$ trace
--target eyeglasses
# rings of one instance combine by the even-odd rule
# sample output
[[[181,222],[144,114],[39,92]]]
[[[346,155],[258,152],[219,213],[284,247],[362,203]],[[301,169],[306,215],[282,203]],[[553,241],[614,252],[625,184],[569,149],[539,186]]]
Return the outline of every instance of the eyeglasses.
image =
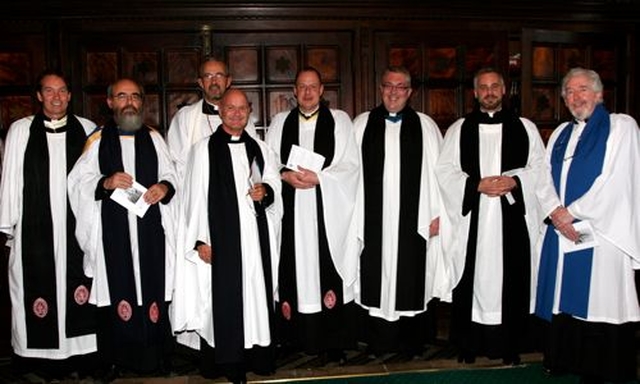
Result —
[[[403,93],[407,92],[411,87],[406,85],[399,84],[395,85],[390,83],[384,83],[383,82],[382,87],[384,91],[389,92],[395,91]]]
[[[219,80],[224,79],[228,77],[228,75],[223,73],[218,72],[216,73],[205,73],[201,75],[201,78],[205,80]]]
[[[111,97],[114,99],[121,102],[125,102],[130,100],[134,102],[141,102],[143,98],[142,94],[137,93],[129,94],[123,93],[119,93]]]

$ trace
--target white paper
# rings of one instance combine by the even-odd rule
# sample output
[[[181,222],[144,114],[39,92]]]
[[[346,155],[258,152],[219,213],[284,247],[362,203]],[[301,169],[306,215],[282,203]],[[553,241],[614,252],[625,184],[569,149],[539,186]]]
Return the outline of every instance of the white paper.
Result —
[[[565,253],[573,252],[585,249],[592,248],[598,245],[593,228],[588,221],[581,221],[573,224],[575,230],[579,233],[580,237],[577,242],[573,242],[563,236],[556,230],[560,239],[560,247],[564,254]]]
[[[249,184],[252,189],[256,184],[258,184],[262,183],[262,176],[259,167],[255,159],[251,162],[250,171]]]
[[[147,188],[134,181],[132,187],[128,188],[129,189],[116,188],[110,197],[110,198],[138,216],[142,218],[150,206],[142,197],[147,190]]]
[[[524,168],[517,168],[507,171],[503,172],[502,175],[503,176],[513,177],[524,170]],[[512,192],[508,192],[505,196],[509,204],[512,205],[516,203],[515,199],[511,193]]]
[[[286,167],[294,171],[299,171],[299,167],[305,168],[317,173],[321,171],[325,161],[325,157],[312,151],[306,149],[297,145],[292,145],[290,153],[287,162]]]

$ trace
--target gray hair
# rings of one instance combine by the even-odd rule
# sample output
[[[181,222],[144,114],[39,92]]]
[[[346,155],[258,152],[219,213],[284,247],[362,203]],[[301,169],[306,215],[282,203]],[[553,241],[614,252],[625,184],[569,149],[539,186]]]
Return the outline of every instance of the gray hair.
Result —
[[[588,78],[591,84],[592,90],[597,93],[603,91],[603,85],[600,77],[597,72],[592,70],[579,67],[575,67],[570,70],[564,77],[562,81],[562,85],[561,94],[563,98],[566,97],[566,87],[568,82],[573,78],[577,76],[584,76]]]
[[[380,79],[382,80],[388,73],[396,73],[404,75],[406,79],[407,83],[411,84],[412,79],[411,78],[411,74],[409,70],[406,67],[402,66],[390,66],[385,69]]]

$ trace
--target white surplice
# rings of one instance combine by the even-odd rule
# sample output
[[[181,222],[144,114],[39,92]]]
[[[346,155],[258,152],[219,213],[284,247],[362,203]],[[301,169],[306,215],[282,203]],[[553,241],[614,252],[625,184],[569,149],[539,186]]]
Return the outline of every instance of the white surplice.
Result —
[[[417,112],[420,119],[423,140],[418,220],[418,232],[427,242],[425,273],[425,295],[423,308],[418,311],[396,311],[396,283],[401,276],[397,276],[398,246],[399,239],[398,232],[402,199],[400,193],[401,157],[400,134],[402,121],[394,122],[386,121],[382,196],[383,200],[382,258],[381,299],[379,308],[365,306],[360,299],[360,280],[356,285],[356,302],[367,310],[371,316],[382,318],[388,321],[396,321],[402,316],[414,316],[425,311],[431,298],[442,296],[441,288],[445,284],[441,281],[444,276],[441,247],[439,236],[429,238],[429,227],[431,222],[440,216],[441,204],[434,171],[442,140],[442,136],[435,121],[425,114]],[[361,249],[365,246],[364,229],[364,184],[360,179],[356,207],[358,240]],[[361,147],[370,112],[364,112],[354,119],[358,148]]]
[[[76,235],[81,249],[85,252],[84,269],[86,275],[93,278],[93,285],[89,301],[99,307],[111,305],[102,238],[101,200],[95,200],[95,193],[99,180],[106,175],[101,174],[99,162],[99,150],[102,132],[98,131],[89,138],[89,145],[68,176],[68,187],[71,206],[77,219]],[[175,257],[176,253],[177,213],[177,200],[175,196],[168,204],[158,203],[165,237],[165,300],[170,302],[172,298]],[[158,170],[158,182],[163,180],[172,184],[177,192],[179,188],[175,169],[163,137],[155,130],[150,133],[157,154]],[[129,231],[136,289],[137,305],[142,305],[137,227],[137,216],[129,211],[128,216]],[[136,178],[135,167],[135,141],[133,135],[121,135],[122,161],[125,172]]]
[[[636,121],[628,115],[620,114],[610,114],[611,127],[601,173],[587,192],[567,207],[569,211],[576,219],[589,222],[593,228],[598,245],[593,249],[593,261],[591,275],[587,321],[617,324],[634,321],[640,321],[640,312],[635,283],[635,270],[640,269],[640,173],[640,132]],[[548,215],[558,206],[563,204],[554,187],[550,169],[547,169],[538,192],[543,211]],[[565,154],[560,186],[563,196],[566,186],[567,172],[579,137],[584,128],[584,123],[575,125]],[[559,252],[553,310],[554,315],[559,313],[559,298],[562,290],[563,254]],[[558,137],[568,124],[564,123],[555,130],[549,140],[546,159],[549,164],[552,149]],[[539,252],[542,247],[542,240],[538,245]]]
[[[460,135],[464,119],[459,119],[448,128],[436,170],[446,212],[441,219],[441,234],[449,278],[449,290],[453,290],[460,280],[464,271],[471,214],[462,217],[462,209],[466,182],[469,176],[463,171],[460,161]],[[503,282],[502,227],[502,210],[499,197],[490,197],[481,193],[479,203],[476,261],[473,289],[472,321],[482,324],[493,325],[502,324],[502,286]],[[515,173],[521,183],[526,212],[525,218],[530,238],[532,278],[530,307],[532,311],[535,301],[535,273],[538,263],[535,251],[535,247],[539,234],[542,217],[535,194],[538,179],[544,168],[544,145],[535,125],[527,119],[521,118],[529,139],[528,157],[526,165]],[[502,132],[502,124],[479,124],[479,149],[480,177],[497,176],[501,174]]]
[[[12,330],[11,343],[16,354],[25,357],[55,359],[63,359],[73,355],[84,354],[96,351],[96,340],[94,334],[70,338],[67,339],[65,330],[66,310],[67,227],[66,148],[66,133],[46,133],[49,156],[49,176],[51,211],[52,218],[57,296],[59,348],[53,349],[39,349],[27,348],[27,344],[22,281],[23,281],[22,246],[23,188],[24,156],[30,133],[30,127],[34,117],[30,116],[15,122],[10,126],[6,140],[2,178],[0,189],[0,230],[9,236],[8,246],[12,249],[9,256],[9,290],[12,306]],[[87,135],[95,128],[95,123],[77,116]]]
[[[178,341],[195,349],[199,348],[199,337],[203,338],[211,347],[215,347],[215,338],[213,324],[211,265],[201,260],[194,248],[197,240],[211,245],[210,230],[208,218],[209,178],[209,139],[204,139],[194,145],[189,158],[183,194],[183,211],[185,227],[180,236],[180,249],[176,266],[176,288],[171,312],[173,330],[179,334]],[[269,324],[269,308],[266,307],[267,297],[257,223],[252,201],[247,193],[249,189],[250,168],[244,143],[229,143],[229,147],[233,169],[241,234],[243,310],[244,317],[243,330],[245,348],[250,350],[254,345],[267,346],[272,342]],[[268,223],[273,287],[273,296],[277,299],[277,280],[280,233],[280,224],[282,216],[282,202],[280,196],[280,176],[275,155],[264,142],[257,140],[265,163],[261,181],[267,184],[273,189],[274,201],[265,211]]]
[[[355,223],[353,217],[359,169],[359,158],[351,119],[344,111],[331,109],[331,113],[335,122],[335,140],[334,155],[331,164],[317,173],[322,194],[323,213],[328,245],[334,265],[343,282],[343,302],[348,303],[354,300],[354,285],[357,269],[357,247]],[[321,312],[323,304],[320,281],[318,223],[315,187],[310,189],[295,189],[295,247],[298,305],[298,312],[308,314]],[[280,161],[281,142],[284,123],[290,112],[281,112],[274,117],[267,133],[266,142],[273,149]],[[299,126],[299,146],[313,152],[317,117],[308,120],[300,119]]]

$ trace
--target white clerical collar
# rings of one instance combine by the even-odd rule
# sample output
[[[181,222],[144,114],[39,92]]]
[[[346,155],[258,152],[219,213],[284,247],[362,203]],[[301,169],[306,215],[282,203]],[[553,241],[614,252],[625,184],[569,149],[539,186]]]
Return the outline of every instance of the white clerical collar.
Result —
[[[53,119],[49,120],[45,119],[44,122],[44,126],[55,131],[56,130],[67,125],[67,116],[65,115],[64,117],[58,120]]]
[[[489,111],[482,108],[480,108],[480,111],[488,114],[490,118],[493,118],[495,114],[501,111],[501,106],[500,108],[493,110]]]
[[[304,118],[305,120],[309,120],[317,116],[317,114],[319,111],[320,107],[318,106],[317,108],[312,111],[308,113],[304,112],[301,110],[299,110],[300,116]]]
[[[239,141],[241,137],[241,135],[231,135],[230,138],[231,141]]]

